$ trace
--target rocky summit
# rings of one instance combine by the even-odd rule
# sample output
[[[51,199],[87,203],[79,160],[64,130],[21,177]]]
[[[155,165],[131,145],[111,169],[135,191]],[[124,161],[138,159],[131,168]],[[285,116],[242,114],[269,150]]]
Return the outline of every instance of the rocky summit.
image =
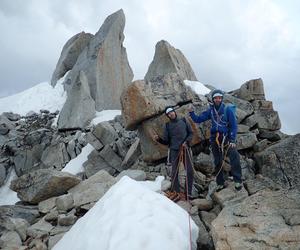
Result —
[[[300,206],[299,202],[300,182],[300,135],[286,135],[280,131],[281,123],[278,112],[273,109],[272,101],[266,100],[263,79],[249,79],[238,88],[224,94],[224,103],[235,105],[238,124],[237,147],[241,159],[243,183],[241,191],[235,191],[227,158],[224,166],[228,186],[216,193],[216,183],[213,179],[214,165],[209,145],[210,123],[195,124],[188,118],[187,105],[193,103],[196,114],[206,110],[210,101],[210,95],[203,95],[195,92],[187,85],[185,80],[197,80],[193,70],[184,54],[166,41],[157,42],[154,57],[144,78],[132,82],[133,74],[128,62],[126,50],[123,46],[125,18],[123,11],[119,10],[108,17],[95,35],[81,32],[69,39],[63,48],[52,77],[51,84],[55,85],[58,79],[65,77],[64,84],[68,97],[62,110],[54,113],[44,110],[37,113],[30,112],[25,116],[8,112],[0,114],[0,186],[10,184],[10,188],[16,192],[20,201],[13,205],[0,205],[0,249],[50,249],[69,231],[79,218],[85,215],[122,176],[126,175],[138,181],[153,180],[158,176],[166,176],[161,188],[165,192],[170,186],[170,169],[166,163],[167,147],[159,144],[152,139],[153,132],[162,135],[166,117],[163,112],[167,106],[176,106],[178,117],[184,117],[191,124],[194,136],[192,141],[193,161],[195,179],[193,189],[194,200],[189,203],[183,202],[176,203],[188,211],[199,229],[197,249],[300,249]],[[90,123],[96,112],[106,109],[122,109],[122,114],[109,121]],[[80,170],[73,174],[68,173],[63,169],[80,158]],[[14,172],[17,178],[7,184],[8,178]],[[212,85],[207,87],[211,90],[215,89]],[[82,161],[82,154],[87,155]]]

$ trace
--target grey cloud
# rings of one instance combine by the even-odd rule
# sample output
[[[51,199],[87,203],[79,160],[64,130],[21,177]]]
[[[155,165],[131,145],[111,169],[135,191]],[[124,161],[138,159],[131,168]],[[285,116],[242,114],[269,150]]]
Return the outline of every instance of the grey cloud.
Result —
[[[162,39],[168,40],[171,44],[183,52],[191,64],[199,80],[204,83],[208,83],[226,91],[238,88],[241,84],[250,79],[262,77],[264,81],[267,98],[273,101],[281,117],[284,131],[291,133],[299,132],[300,118],[291,111],[300,105],[298,80],[300,76],[298,72],[300,64],[300,37],[297,31],[299,20],[298,14],[295,10],[300,3],[291,4],[271,1],[263,1],[268,11],[262,8],[262,1],[190,1],[170,0],[160,1],[156,0],[134,1],[127,1],[125,6],[124,1],[92,0],[83,1],[77,0],[72,1],[2,0],[0,4],[0,29],[2,33],[0,41],[0,57],[5,59],[0,61],[0,96],[18,92],[42,81],[49,80],[55,66],[64,43],[76,33],[83,31],[93,33],[97,32],[106,16],[123,7],[126,16],[125,37],[125,44],[130,64],[133,69],[135,79],[143,78],[153,57],[155,44]]]

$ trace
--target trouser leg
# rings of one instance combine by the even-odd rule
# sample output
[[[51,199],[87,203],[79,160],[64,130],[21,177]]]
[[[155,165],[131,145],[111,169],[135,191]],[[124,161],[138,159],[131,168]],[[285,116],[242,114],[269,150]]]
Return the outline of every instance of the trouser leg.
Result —
[[[171,181],[171,191],[181,192],[180,191],[180,189],[178,177],[178,168],[179,154],[179,150],[174,150],[170,149],[170,161],[172,166]]]
[[[230,160],[231,169],[231,173],[233,177],[234,181],[234,182],[238,182],[241,183],[242,181],[241,177],[242,177],[240,161],[240,156],[236,148],[229,148],[228,152],[228,156]]]
[[[213,153],[215,168],[215,173],[217,174],[216,179],[217,184],[220,185],[224,185],[225,180],[224,179],[223,170],[220,170],[220,169],[222,165],[223,157],[222,153],[217,144],[213,139],[211,142],[212,155]]]

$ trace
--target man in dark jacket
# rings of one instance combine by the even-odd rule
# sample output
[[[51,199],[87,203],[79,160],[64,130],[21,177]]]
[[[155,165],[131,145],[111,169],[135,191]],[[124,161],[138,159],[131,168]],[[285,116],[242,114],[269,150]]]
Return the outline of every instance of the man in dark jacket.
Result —
[[[185,118],[179,119],[175,111],[171,106],[165,110],[165,113],[168,117],[170,121],[165,125],[164,133],[162,138],[155,134],[153,139],[162,144],[168,145],[169,149],[169,159],[171,163],[172,167],[171,179],[172,183],[171,190],[172,191],[180,192],[180,187],[178,178],[179,164],[180,153],[184,152],[183,160],[184,160],[186,174],[187,184],[187,188],[186,193],[190,198],[192,193],[193,179],[193,171],[191,159],[191,155],[189,147],[190,146],[193,135],[191,127],[189,123]]]
[[[223,92],[220,90],[214,90],[212,93],[212,98],[213,104],[205,111],[198,116],[194,112],[191,108],[189,111],[190,115],[193,121],[197,123],[200,123],[211,119],[212,123],[210,141],[216,169],[217,175],[216,181],[218,186],[216,191],[218,191],[224,188],[225,180],[224,182],[223,170],[221,170],[223,159],[225,152],[229,156],[231,168],[231,172],[233,176],[236,190],[241,190],[242,186],[241,173],[240,157],[237,151],[236,147],[237,125],[237,121],[233,110],[226,106],[223,102]]]

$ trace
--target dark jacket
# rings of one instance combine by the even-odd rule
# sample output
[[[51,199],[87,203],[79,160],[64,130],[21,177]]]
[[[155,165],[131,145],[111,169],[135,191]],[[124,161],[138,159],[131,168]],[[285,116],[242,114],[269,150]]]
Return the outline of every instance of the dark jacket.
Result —
[[[227,117],[225,117],[225,104],[221,103],[220,107],[216,111],[215,105],[211,105],[207,110],[203,112],[198,116],[193,112],[190,112],[190,115],[193,121],[197,123],[200,123],[209,120],[210,118],[212,122],[211,133],[211,138],[215,137],[217,132],[220,132],[227,136],[230,142],[236,142],[237,130],[237,121],[235,115],[231,109],[227,108],[226,114],[227,112]]]
[[[189,146],[190,144],[193,136],[193,132],[192,131],[191,126],[188,121],[184,118],[180,119],[176,118],[177,119],[171,120],[167,123],[166,124],[164,131],[163,137],[158,140],[159,143],[163,144],[168,145],[170,149],[177,150],[179,150],[181,145],[186,141]]]

